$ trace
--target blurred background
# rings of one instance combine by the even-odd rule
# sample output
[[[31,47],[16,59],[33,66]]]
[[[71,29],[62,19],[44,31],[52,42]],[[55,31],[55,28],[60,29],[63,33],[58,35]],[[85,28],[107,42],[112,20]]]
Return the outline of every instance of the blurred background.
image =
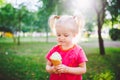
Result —
[[[66,15],[82,14],[85,20],[85,26],[83,30],[82,39],[83,40],[87,40],[87,38],[92,37],[102,36],[104,38],[110,38],[113,40],[118,40],[120,36],[115,34],[120,34],[119,32],[120,26],[120,9],[119,0],[105,0],[101,1],[101,0],[96,1],[92,0],[74,0],[76,1],[68,0],[50,0],[52,1],[44,0],[33,0],[35,1],[29,0],[0,0],[0,34],[1,38],[6,37],[11,37],[18,44],[20,44],[20,37],[34,37],[47,36],[46,38],[47,40],[45,41],[48,41],[48,36],[52,36],[53,35],[50,30],[48,24],[48,20],[49,16],[53,14],[57,15],[68,14]],[[98,34],[99,32],[100,34],[100,35]],[[114,34],[114,38],[113,36]]]
[[[55,36],[51,31],[48,24],[48,20],[49,18],[52,14],[57,15],[72,15],[77,14],[82,15],[85,21],[85,26],[83,30],[82,29],[81,37],[79,43],[79,45],[83,47],[87,55],[89,60],[88,63],[88,72],[83,76],[83,80],[120,80],[120,62],[119,64],[120,56],[120,0],[0,0],[0,79],[3,80],[48,80],[49,76],[49,75],[45,70],[45,55],[49,50],[52,46],[56,44],[56,40]]]

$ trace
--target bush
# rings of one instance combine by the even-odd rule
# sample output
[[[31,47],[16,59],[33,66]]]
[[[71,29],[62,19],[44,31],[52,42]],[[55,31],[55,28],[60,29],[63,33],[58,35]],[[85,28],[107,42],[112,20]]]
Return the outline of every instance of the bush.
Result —
[[[111,28],[113,29],[110,29],[109,34],[111,39],[115,41],[116,40],[120,39],[120,35],[118,34],[120,34],[120,30],[115,28]]]
[[[113,72],[109,71],[105,71],[105,72],[98,74],[94,75],[93,80],[115,80],[115,74]]]

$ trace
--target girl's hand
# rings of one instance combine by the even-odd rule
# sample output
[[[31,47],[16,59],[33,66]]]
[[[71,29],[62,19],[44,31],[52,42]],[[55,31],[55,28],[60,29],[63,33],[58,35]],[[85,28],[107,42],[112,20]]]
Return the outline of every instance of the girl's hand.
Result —
[[[67,73],[68,67],[66,65],[62,64],[61,64],[57,66],[56,65],[57,72],[60,73]]]
[[[52,66],[52,72],[56,74],[58,74],[59,73],[56,66]]]

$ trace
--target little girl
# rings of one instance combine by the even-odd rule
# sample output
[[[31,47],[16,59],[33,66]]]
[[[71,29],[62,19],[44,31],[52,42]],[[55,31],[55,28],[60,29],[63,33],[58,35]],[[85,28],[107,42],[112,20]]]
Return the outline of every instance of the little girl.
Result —
[[[49,74],[50,72],[50,80],[82,80],[82,73],[83,75],[86,71],[86,61],[88,61],[86,56],[82,48],[78,45],[77,44],[76,39],[77,41],[80,32],[83,26],[81,18],[78,16],[67,16],[69,15],[57,16],[54,15],[50,17],[49,21],[50,27],[55,33],[57,37],[57,40],[58,44],[53,47],[48,53],[46,56],[47,62],[46,66],[46,70]],[[61,64],[57,66],[53,66],[52,61],[51,63],[50,57],[54,52],[57,52],[61,55],[62,59],[62,63]]]

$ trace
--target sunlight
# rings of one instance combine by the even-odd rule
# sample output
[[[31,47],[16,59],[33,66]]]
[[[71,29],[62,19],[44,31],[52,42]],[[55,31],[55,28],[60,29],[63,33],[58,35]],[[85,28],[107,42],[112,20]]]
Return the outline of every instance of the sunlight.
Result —
[[[72,1],[72,6],[74,6],[70,8],[73,8],[75,12],[82,11],[84,11],[92,7],[91,4],[92,4],[90,0],[76,0]]]
[[[76,0],[76,4],[79,4],[75,6],[78,8],[83,8],[81,9],[88,8],[91,6],[90,0]]]

